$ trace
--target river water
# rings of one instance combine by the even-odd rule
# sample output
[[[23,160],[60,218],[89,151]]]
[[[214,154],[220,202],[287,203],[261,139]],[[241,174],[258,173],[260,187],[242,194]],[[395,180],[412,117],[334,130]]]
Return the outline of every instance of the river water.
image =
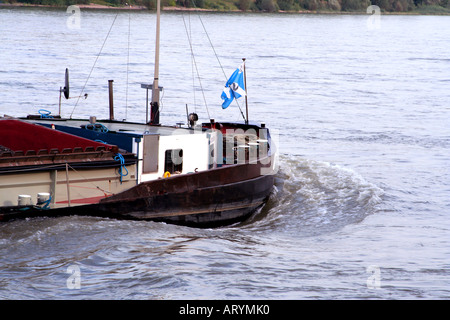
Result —
[[[0,224],[0,299],[448,299],[450,295],[450,173],[450,18],[443,16],[251,14],[236,13],[162,13],[160,85],[164,87],[161,122],[169,124],[185,120],[186,108],[199,114],[201,120],[243,120],[236,104],[222,111],[220,96],[226,78],[246,59],[250,121],[264,122],[277,134],[280,148],[280,164],[274,191],[266,207],[245,223],[217,229],[197,229],[150,222],[122,221],[85,217],[43,218]],[[137,121],[145,121],[145,91],[139,85],[153,80],[155,17],[153,12],[75,11],[40,9],[0,9],[0,113],[21,116],[43,109],[58,113],[59,88],[64,85],[64,70],[69,67],[72,99],[62,101],[62,116],[103,118],[108,116],[108,80],[114,79],[116,118]],[[75,97],[88,92],[88,99]],[[191,40],[194,63],[187,34]]]

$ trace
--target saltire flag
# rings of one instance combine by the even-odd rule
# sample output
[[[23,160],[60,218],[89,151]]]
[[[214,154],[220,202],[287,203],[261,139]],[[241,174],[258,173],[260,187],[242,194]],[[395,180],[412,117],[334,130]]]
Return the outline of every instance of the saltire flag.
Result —
[[[225,87],[220,97],[224,100],[221,108],[226,109],[230,105],[232,101],[246,95],[245,87],[244,82],[244,62],[240,67],[235,70],[226,83]]]

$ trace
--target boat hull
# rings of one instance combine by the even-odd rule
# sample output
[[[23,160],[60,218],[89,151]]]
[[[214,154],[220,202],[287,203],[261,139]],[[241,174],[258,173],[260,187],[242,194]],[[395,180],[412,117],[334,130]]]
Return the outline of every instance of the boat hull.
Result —
[[[154,221],[200,228],[218,227],[228,225],[245,220],[267,201],[273,187],[273,175],[260,173],[262,166],[258,164],[243,164],[229,166],[191,174],[173,176],[169,178],[145,182],[113,196],[102,199],[99,203],[60,208],[44,209],[34,206],[21,207],[17,206],[0,208],[0,221],[6,221],[20,218],[69,216],[73,215],[120,219]]]
[[[215,227],[227,225],[245,220],[258,208],[264,204],[270,195],[273,184],[273,176],[261,176],[253,179],[210,187],[200,188],[190,191],[175,193],[168,193],[126,200],[102,203],[99,208],[107,215],[132,219],[157,221],[195,227]]]

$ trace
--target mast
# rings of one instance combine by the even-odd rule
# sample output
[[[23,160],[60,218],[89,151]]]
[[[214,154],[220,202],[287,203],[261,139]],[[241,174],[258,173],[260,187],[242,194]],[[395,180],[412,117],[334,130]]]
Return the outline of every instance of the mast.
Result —
[[[155,55],[154,78],[152,89],[151,113],[150,124],[159,125],[159,102],[160,98],[159,83],[159,60],[160,38],[160,0],[157,0],[157,8],[156,31],[156,38]]]

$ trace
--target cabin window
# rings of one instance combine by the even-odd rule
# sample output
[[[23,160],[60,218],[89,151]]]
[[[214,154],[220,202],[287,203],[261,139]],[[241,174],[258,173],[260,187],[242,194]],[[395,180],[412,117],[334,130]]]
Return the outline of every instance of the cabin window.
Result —
[[[170,149],[165,151],[165,163],[164,172],[175,173],[180,173],[182,172],[183,164],[183,150],[181,149]]]

